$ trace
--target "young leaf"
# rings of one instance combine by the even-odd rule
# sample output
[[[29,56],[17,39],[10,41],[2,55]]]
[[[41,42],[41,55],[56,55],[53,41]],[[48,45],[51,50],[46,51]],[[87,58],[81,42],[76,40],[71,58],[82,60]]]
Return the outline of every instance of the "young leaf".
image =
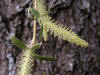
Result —
[[[45,24],[44,26],[40,20],[41,27],[40,38],[41,40],[43,34],[43,36],[45,41],[47,41],[48,37],[47,30],[47,28]]]
[[[42,43],[43,42],[36,44],[30,49],[33,50],[39,49]]]
[[[41,17],[40,16],[40,13],[33,8],[29,8],[29,10],[32,14],[33,15],[37,18]]]
[[[39,58],[40,60],[51,61],[56,60],[56,58],[50,58],[38,55],[34,53],[33,52],[33,56],[36,58]]]
[[[41,22],[41,30],[39,39],[41,39],[43,34],[43,24]]]
[[[26,45],[21,42],[20,40],[15,37],[11,37],[10,40],[11,38],[12,43],[18,47],[18,48],[26,50],[27,49],[28,49]]]

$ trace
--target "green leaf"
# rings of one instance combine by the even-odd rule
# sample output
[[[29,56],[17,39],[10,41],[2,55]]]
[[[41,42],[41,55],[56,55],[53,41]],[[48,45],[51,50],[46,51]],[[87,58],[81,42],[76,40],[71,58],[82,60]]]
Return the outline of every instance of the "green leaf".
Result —
[[[27,49],[28,49],[26,45],[21,42],[20,40],[15,37],[10,37],[11,40],[13,44],[17,46],[18,48],[26,50]]]
[[[39,39],[41,39],[43,34],[43,25],[40,20],[41,25],[41,29]]]
[[[45,41],[47,41],[48,38],[47,29],[46,25],[43,25],[40,20],[41,28],[41,30],[39,39],[43,38],[42,37],[43,34],[43,36]]]
[[[43,42],[36,44],[30,49],[33,50],[39,49],[42,43]]]
[[[41,17],[40,16],[40,13],[33,8],[29,8],[29,10],[32,14],[33,15],[37,18]]]
[[[40,60],[51,61],[56,60],[56,58],[50,58],[38,55],[34,53],[33,52],[33,56],[36,58],[39,58]]]

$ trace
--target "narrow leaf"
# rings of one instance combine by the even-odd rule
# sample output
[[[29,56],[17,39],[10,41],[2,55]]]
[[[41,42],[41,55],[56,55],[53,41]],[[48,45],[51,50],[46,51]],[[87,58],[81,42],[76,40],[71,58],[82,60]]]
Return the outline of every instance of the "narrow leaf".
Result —
[[[45,41],[47,41],[48,37],[47,30],[47,28],[45,24],[44,26],[40,20],[41,27],[40,38],[41,40],[43,34],[43,36]]]
[[[27,49],[28,49],[26,45],[21,42],[20,40],[15,37],[11,37],[10,40],[11,38],[12,43],[18,47],[18,48],[26,50]]]
[[[36,44],[30,49],[33,50],[39,49],[42,43],[43,42]]]
[[[39,58],[40,60],[51,61],[56,60],[56,58],[50,58],[38,55],[34,53],[33,55],[35,58]]]
[[[29,8],[29,10],[32,14],[33,15],[37,18],[41,17],[40,16],[40,13],[33,8]]]
[[[43,34],[43,25],[40,21],[41,25],[41,28],[40,35],[39,39],[41,39]]]

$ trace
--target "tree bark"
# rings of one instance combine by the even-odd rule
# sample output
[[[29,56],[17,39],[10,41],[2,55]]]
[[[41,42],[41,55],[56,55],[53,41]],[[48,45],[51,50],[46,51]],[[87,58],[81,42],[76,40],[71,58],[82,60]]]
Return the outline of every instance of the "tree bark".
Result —
[[[71,28],[73,32],[77,33],[81,38],[85,40],[89,43],[89,47],[88,48],[84,48],[58,38],[57,37],[53,37],[53,35],[48,34],[48,41],[46,42],[42,40],[43,44],[42,46],[38,51],[37,49],[37,53],[43,56],[52,57],[57,57],[57,60],[55,61],[41,61],[37,59],[36,62],[34,69],[33,75],[43,75],[43,73],[46,73],[46,75],[99,75],[100,73],[100,28],[100,21],[99,23],[100,17],[100,0],[47,0],[47,8],[50,9],[49,15],[54,19],[65,26],[67,26]],[[4,0],[0,1],[0,48],[0,75],[16,75],[16,71],[17,59],[21,54],[21,50],[14,46],[11,42],[9,38],[10,35],[16,36],[18,38],[22,41],[27,44],[31,41],[32,38],[33,20],[28,17],[28,15],[27,8],[32,6],[32,1],[30,0]],[[37,42],[40,42],[38,37],[39,37],[40,30],[40,26],[38,24],[37,31]]]

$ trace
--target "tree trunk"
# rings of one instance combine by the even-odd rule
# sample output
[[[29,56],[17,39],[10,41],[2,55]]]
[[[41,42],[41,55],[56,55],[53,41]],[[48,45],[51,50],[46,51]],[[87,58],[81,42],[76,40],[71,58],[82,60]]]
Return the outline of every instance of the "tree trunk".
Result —
[[[48,41],[46,42],[42,40],[43,44],[41,48],[38,51],[37,49],[37,53],[43,56],[52,57],[57,57],[57,60],[55,61],[41,61],[37,59],[36,62],[34,69],[33,75],[44,75],[42,74],[46,73],[46,75],[99,75],[100,73],[100,28],[100,21],[99,23],[100,17],[100,0],[47,0],[47,8],[50,9],[49,15],[54,19],[65,26],[71,27],[70,28],[74,31],[72,32],[76,32],[81,38],[85,40],[89,43],[89,47],[88,48],[84,48],[63,40],[56,37],[53,37],[53,35],[48,34]],[[9,38],[10,34],[11,35],[15,36],[27,44],[31,41],[32,38],[33,20],[28,17],[28,15],[27,8],[32,6],[32,1],[30,0],[1,0],[0,3],[0,47],[0,75],[16,75],[16,68],[18,56],[20,56],[21,50],[14,46],[11,42]],[[37,31],[37,42],[41,42],[38,39],[40,31],[40,27],[38,24]]]

